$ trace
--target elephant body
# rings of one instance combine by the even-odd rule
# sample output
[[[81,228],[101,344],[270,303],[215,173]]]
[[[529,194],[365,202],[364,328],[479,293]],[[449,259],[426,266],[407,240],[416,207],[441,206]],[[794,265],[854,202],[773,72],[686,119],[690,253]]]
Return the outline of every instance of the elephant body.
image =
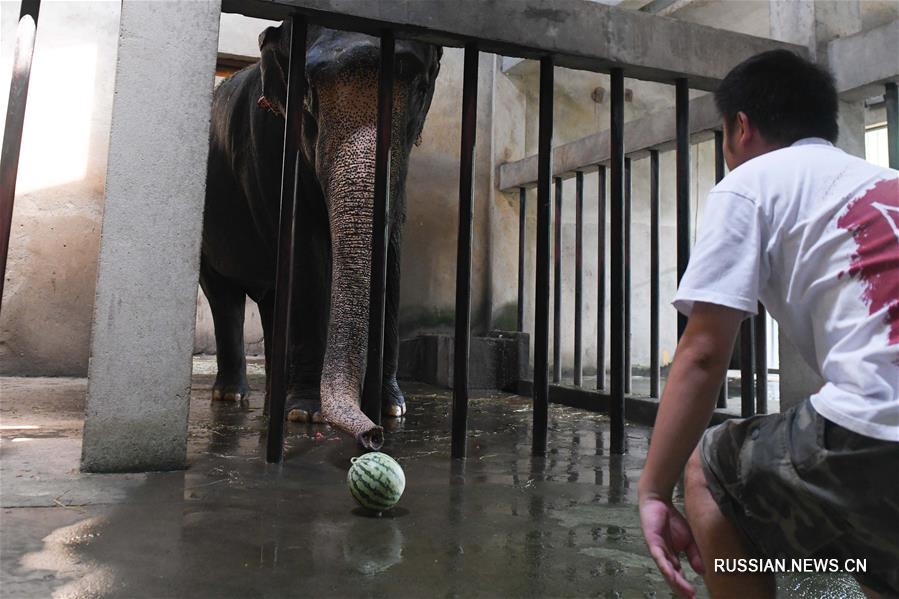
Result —
[[[356,436],[365,446],[379,446],[383,432],[358,410],[367,344],[379,43],[376,38],[310,26],[307,38],[307,94],[305,102],[295,256],[295,289],[291,319],[287,408],[290,419],[308,420],[321,418]],[[261,60],[219,84],[213,99],[201,262],[200,283],[212,310],[216,340],[218,369],[212,399],[241,399],[248,394],[243,338],[243,320],[246,295],[257,303],[263,327],[267,375],[270,369],[274,290],[284,137],[284,116],[289,26],[267,28],[260,36]],[[396,381],[401,227],[405,216],[404,183],[409,154],[423,126],[439,68],[440,48],[416,42],[398,42],[396,48],[389,240],[383,395],[386,416],[399,416],[405,412],[404,400]]]

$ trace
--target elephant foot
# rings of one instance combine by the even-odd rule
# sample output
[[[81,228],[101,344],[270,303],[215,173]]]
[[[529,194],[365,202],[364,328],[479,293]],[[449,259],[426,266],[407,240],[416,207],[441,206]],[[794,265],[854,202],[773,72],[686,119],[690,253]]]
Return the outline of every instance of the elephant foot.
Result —
[[[377,426],[368,430],[356,435],[356,440],[362,448],[376,451],[382,448],[384,441],[384,428]]]
[[[306,423],[324,423],[325,421],[321,412],[321,403],[317,392],[314,391],[310,392],[293,392],[287,397],[285,409],[287,420],[291,422]],[[309,395],[315,395],[315,397],[309,397]]]
[[[217,380],[212,387],[211,397],[213,401],[241,401],[245,400],[249,397],[250,393],[249,387],[246,381],[235,383],[225,383]]]
[[[404,396],[398,385],[395,376],[385,381],[382,392],[382,415],[391,418],[398,418],[406,415],[406,405]]]

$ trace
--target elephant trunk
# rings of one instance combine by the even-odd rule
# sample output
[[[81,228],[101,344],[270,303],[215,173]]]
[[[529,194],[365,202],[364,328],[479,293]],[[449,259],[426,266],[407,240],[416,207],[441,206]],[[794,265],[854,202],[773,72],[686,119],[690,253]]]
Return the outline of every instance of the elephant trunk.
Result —
[[[360,69],[353,72],[344,72],[327,82],[318,85],[318,118],[320,134],[316,142],[315,165],[328,207],[332,254],[331,298],[327,342],[321,381],[321,406],[323,418],[336,427],[355,436],[363,446],[376,449],[383,444],[383,431],[360,410],[362,384],[365,377],[368,338],[374,191],[375,151],[377,140],[377,69]]]

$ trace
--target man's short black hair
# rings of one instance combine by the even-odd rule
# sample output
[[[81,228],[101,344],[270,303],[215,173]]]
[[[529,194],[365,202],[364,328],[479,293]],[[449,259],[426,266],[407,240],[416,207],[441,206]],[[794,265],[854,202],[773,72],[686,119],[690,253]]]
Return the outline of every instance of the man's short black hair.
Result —
[[[733,124],[738,112],[744,112],[767,141],[786,146],[806,137],[819,137],[835,143],[838,135],[837,115],[838,111],[838,99],[832,75],[825,69],[787,50],[772,50],[754,56],[741,63],[729,72],[715,92],[715,103],[722,117],[728,125]]]

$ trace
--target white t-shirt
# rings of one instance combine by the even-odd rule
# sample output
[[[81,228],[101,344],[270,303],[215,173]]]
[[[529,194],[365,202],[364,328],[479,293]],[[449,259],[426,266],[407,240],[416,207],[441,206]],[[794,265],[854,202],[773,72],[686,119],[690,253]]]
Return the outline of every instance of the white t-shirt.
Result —
[[[882,440],[899,441],[899,174],[844,153],[823,139],[809,138],[753,159],[736,168],[710,192],[702,220],[701,230],[673,304],[680,312],[689,315],[695,301],[707,302],[755,313],[760,299],[806,360],[827,382],[811,399],[813,407],[824,417],[857,433]]]

